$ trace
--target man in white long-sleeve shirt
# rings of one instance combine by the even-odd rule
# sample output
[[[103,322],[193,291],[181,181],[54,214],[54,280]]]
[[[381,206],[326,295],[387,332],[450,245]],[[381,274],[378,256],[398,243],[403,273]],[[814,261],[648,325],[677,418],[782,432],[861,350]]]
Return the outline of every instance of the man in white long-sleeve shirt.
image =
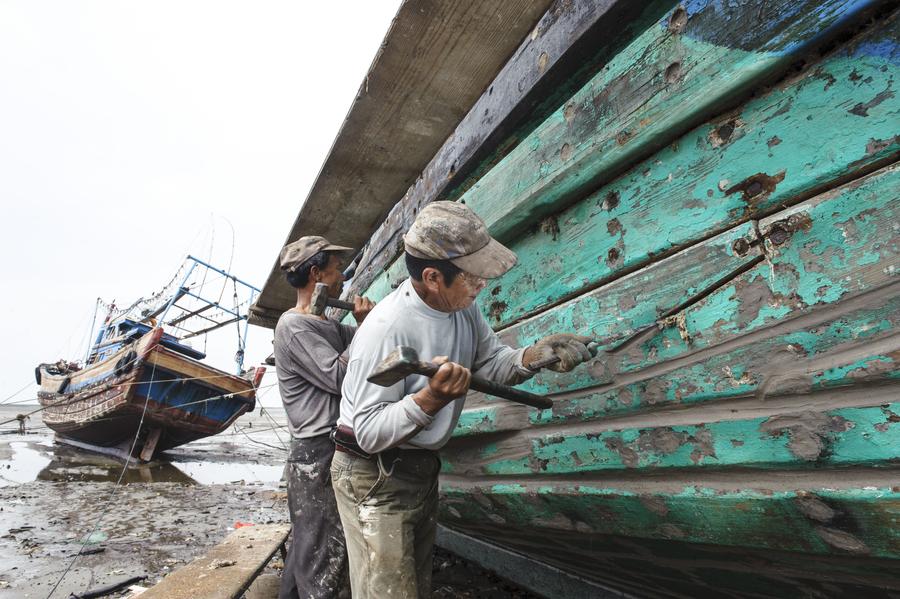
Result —
[[[527,348],[513,349],[503,344],[487,324],[474,302],[488,279],[499,277],[515,265],[515,254],[491,238],[482,220],[462,203],[436,201],[423,209],[404,239],[409,278],[375,307],[353,337],[342,392],[332,478],[348,550],[353,599],[392,597],[430,597],[432,552],[436,528],[437,484],[440,461],[437,452],[448,440],[459,419],[472,373],[504,384],[518,384],[534,374],[527,365],[554,355],[561,359],[553,369],[566,372],[590,357],[586,337],[564,334],[550,336]],[[381,387],[366,380],[377,365],[400,344],[415,348],[422,359],[442,364],[434,378],[412,375],[390,387]]]

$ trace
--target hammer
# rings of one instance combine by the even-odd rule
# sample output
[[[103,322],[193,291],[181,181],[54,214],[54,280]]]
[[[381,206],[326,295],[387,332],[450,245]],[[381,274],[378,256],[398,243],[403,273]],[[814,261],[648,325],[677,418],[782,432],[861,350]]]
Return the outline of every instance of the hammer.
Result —
[[[366,380],[370,382],[381,386],[388,387],[413,374],[417,374],[431,378],[437,373],[439,366],[433,363],[420,361],[416,350],[407,346],[398,346],[396,350],[390,353],[375,369]],[[541,409],[546,409],[552,407],[552,402],[549,398],[510,387],[472,375],[470,382],[471,389]]]
[[[332,307],[347,310],[352,312],[354,308],[354,303],[328,297],[328,286],[323,283],[317,283],[311,297],[310,304],[310,313],[317,316],[322,316],[326,307]]]

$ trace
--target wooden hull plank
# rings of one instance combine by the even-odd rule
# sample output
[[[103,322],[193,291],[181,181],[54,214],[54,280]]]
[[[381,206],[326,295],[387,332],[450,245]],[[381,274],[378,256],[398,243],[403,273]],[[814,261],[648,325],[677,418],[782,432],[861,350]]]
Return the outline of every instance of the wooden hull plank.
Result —
[[[728,115],[697,128],[601,189],[510,244],[521,264],[491,284],[481,307],[492,323],[500,328],[564,299],[746,219],[809,196],[812,191],[825,188],[865,170],[900,151],[900,96],[889,97],[862,116],[851,111],[861,94],[876,94],[890,87],[900,76],[900,18],[894,18],[822,61],[809,66],[802,74]],[[884,44],[892,50],[890,56],[860,54],[860,49]],[[735,191],[741,184],[758,180],[760,184],[757,195]],[[810,161],[813,146],[829,149]],[[760,172],[772,178],[764,181]]]
[[[836,306],[838,310],[851,310],[857,297],[895,283],[900,272],[900,237],[897,230],[900,190],[900,166],[892,166],[826,193],[760,222],[760,229],[765,235],[766,261],[737,278],[732,284],[685,310],[678,326],[669,327],[647,341],[626,349],[615,367],[618,372],[632,372],[763,330],[775,334],[792,319]],[[793,231],[779,234],[775,224]]]
[[[876,94],[900,76],[899,18],[895,15],[758,99],[752,100],[738,111],[705,124],[633,168],[630,172],[510,243],[521,264],[492,283],[481,299],[482,309],[491,323],[500,328],[612,279],[753,216],[799,200],[815,191],[869,169],[900,151],[900,97],[889,95],[868,110],[865,118],[852,111],[861,92]],[[397,261],[366,292],[378,300],[407,275],[402,259]],[[762,172],[782,179],[772,186],[760,187],[757,194],[734,191],[743,183],[752,186]],[[829,148],[817,161],[806,160],[813,146]],[[672,196],[685,200],[673,203]]]
[[[589,188],[604,183],[613,175],[670,142],[765,81],[777,78],[797,56],[846,28],[880,2],[822,0],[741,3],[724,8],[719,1],[692,2],[685,25],[676,24],[674,13],[657,27],[648,30],[620,53],[598,74],[461,197],[483,217],[495,235],[503,239],[552,212],[558,211]]]
[[[645,494],[591,484],[548,485],[537,489],[527,489],[515,483],[499,483],[476,488],[445,485],[440,515],[450,527],[462,522],[467,527],[500,526],[512,536],[538,527],[548,539],[579,533],[586,538],[605,535],[714,544],[726,548],[730,546],[795,551],[808,554],[885,557],[896,555],[900,547],[897,524],[900,520],[900,489],[891,485],[839,490],[824,488],[790,491],[771,491],[751,489],[714,490],[688,484],[679,492]],[[849,523],[853,532],[841,531],[838,527]]]

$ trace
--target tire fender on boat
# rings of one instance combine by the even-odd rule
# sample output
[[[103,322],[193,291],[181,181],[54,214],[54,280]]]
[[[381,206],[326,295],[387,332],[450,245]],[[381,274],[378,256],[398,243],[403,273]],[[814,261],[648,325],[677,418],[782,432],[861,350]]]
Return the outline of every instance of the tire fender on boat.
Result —
[[[118,359],[115,366],[114,372],[116,376],[121,376],[131,371],[133,367],[137,356],[136,352],[132,349],[130,350],[123,356]]]

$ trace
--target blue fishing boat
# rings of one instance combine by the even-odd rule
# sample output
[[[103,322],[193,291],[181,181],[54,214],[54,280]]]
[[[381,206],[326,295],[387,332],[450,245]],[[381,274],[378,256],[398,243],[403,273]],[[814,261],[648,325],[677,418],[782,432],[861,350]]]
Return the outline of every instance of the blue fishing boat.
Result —
[[[149,461],[160,452],[223,431],[242,415],[255,407],[256,390],[266,368],[243,369],[243,353],[246,340],[246,310],[242,312],[259,290],[235,277],[189,255],[182,268],[164,291],[121,310],[112,305],[83,363],[63,361],[38,365],[35,372],[44,423],[57,433],[57,441],[109,454]],[[201,362],[207,355],[189,345],[186,341],[232,324],[238,326],[237,374],[230,374]],[[214,278],[224,282],[216,300],[203,297],[202,288],[218,287]],[[220,302],[229,283],[233,289],[234,306],[226,307]]]

